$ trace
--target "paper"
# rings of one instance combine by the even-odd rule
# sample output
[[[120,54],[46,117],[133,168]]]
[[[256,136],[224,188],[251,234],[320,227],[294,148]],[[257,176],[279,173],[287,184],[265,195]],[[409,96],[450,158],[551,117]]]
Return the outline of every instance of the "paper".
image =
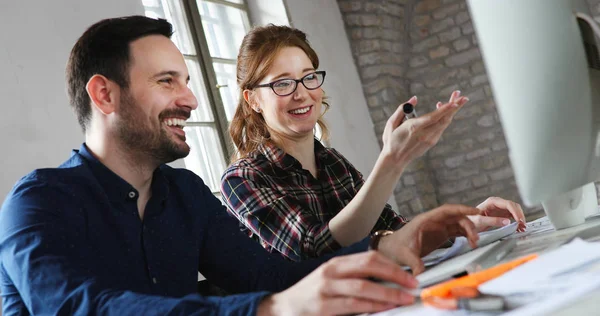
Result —
[[[568,282],[562,285],[567,287],[575,284],[567,283],[575,279],[572,275],[568,276],[566,275],[581,272],[588,272],[592,264],[600,261],[600,243],[589,243],[577,238],[570,243],[545,254],[510,271],[497,278],[483,284],[479,286],[479,290],[483,293],[507,296],[522,293],[527,293],[539,291],[550,284],[556,284],[561,281]],[[567,276],[562,281],[560,276]]]
[[[472,250],[465,237],[457,237],[451,248],[439,249],[422,258],[425,266],[429,266],[434,265],[453,257],[463,254]],[[493,230],[479,233],[479,240],[477,244],[478,247],[482,247],[516,232],[519,223],[515,222],[506,226]]]

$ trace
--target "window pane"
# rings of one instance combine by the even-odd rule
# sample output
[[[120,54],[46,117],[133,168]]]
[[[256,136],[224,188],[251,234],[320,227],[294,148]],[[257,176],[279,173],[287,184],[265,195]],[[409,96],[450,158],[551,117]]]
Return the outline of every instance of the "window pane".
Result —
[[[145,15],[154,18],[163,18],[170,22],[173,26],[174,33],[172,37],[172,40],[182,53],[192,55],[196,54],[192,40],[188,22],[180,0],[143,0],[142,2],[145,8]]]
[[[224,106],[225,111],[228,122],[231,122],[234,113],[239,99],[239,90],[237,86],[236,77],[236,66],[231,64],[217,63],[213,63],[213,65],[217,79],[217,82],[221,85],[227,85],[227,87],[221,87],[219,90]]]
[[[198,9],[199,9],[205,34],[209,48],[210,56],[231,59],[236,59],[238,51],[243,38],[247,31],[249,25],[246,12],[239,9],[224,5],[197,0]]]
[[[187,142],[191,148],[190,154],[184,158],[186,168],[192,171],[202,178],[208,187],[214,192],[219,191],[220,183],[220,179],[225,169],[225,160],[217,134],[215,127],[201,126],[203,127],[185,127]]]
[[[190,120],[198,122],[214,122],[214,118],[207,94],[205,85],[198,61],[192,57],[186,57],[185,60],[190,77],[190,82],[189,86],[196,97],[198,102],[198,108],[191,113]]]

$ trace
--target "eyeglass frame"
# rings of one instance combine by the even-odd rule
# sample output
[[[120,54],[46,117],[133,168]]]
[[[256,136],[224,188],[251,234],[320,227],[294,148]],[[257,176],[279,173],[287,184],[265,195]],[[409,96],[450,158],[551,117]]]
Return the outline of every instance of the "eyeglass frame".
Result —
[[[267,87],[271,88],[271,89],[275,95],[280,96],[288,96],[292,94],[296,91],[298,87],[298,83],[300,83],[308,90],[315,90],[321,87],[325,81],[326,71],[322,70],[318,71],[315,71],[308,74],[299,79],[284,78],[276,80],[272,82],[258,85],[255,86],[255,88],[263,88]],[[274,88],[274,85],[279,82],[283,81],[285,80],[290,80],[295,82],[295,86],[294,88],[290,93],[281,95],[276,92]],[[322,74],[323,77],[321,82],[320,85],[314,88],[308,88],[305,84],[303,80],[308,76],[312,75],[315,74]]]

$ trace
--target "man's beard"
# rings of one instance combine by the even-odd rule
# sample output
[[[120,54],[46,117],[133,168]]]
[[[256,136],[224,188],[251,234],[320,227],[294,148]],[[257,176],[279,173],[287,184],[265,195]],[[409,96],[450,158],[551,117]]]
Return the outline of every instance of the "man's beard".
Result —
[[[167,163],[185,157],[189,154],[190,149],[187,144],[181,145],[170,138],[167,131],[162,126],[162,119],[177,114],[180,116],[189,117],[189,113],[184,111],[170,110],[166,110],[160,113],[158,120],[158,126],[154,129],[147,118],[143,116],[143,112],[133,97],[127,92],[121,96],[120,105],[120,118],[117,130],[117,136],[129,152],[138,157],[151,157],[159,163]],[[174,135],[185,142],[185,136]]]

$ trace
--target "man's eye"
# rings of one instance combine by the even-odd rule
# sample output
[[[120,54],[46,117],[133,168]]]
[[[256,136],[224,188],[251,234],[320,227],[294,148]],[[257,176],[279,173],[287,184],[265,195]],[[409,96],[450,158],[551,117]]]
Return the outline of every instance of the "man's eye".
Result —
[[[172,78],[167,78],[159,80],[160,83],[165,83],[170,84],[174,81],[173,80]]]

